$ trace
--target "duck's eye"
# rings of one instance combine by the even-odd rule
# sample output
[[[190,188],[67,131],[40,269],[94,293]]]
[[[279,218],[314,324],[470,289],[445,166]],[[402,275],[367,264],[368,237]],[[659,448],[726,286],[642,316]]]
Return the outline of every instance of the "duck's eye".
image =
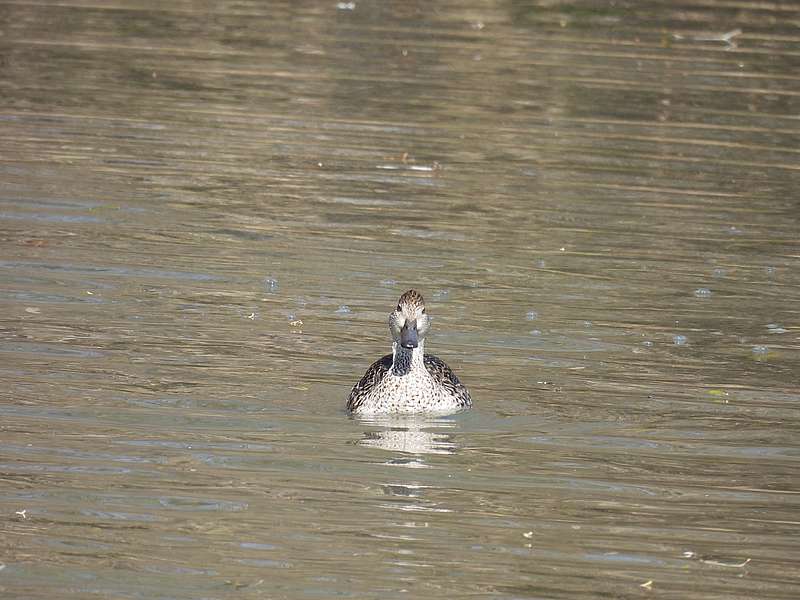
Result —
[[[401,312],[402,310],[400,304],[398,304],[396,310],[397,312]]]
[[[423,307],[421,311],[421,314],[425,314],[426,312],[425,308]]]

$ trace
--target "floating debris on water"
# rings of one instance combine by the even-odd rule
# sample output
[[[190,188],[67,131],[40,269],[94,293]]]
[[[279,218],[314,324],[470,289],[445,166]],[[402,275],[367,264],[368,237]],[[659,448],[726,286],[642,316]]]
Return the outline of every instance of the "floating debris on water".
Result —
[[[531,310],[526,313],[526,320],[532,321],[537,319],[538,317],[538,312],[534,310]]]
[[[771,333],[782,334],[787,332],[787,329],[776,323],[771,323],[766,326],[770,334]]]
[[[677,335],[673,335],[672,339],[674,344],[677,345],[684,345],[688,344],[688,339],[686,336],[679,334],[675,334]]]
[[[741,568],[747,565],[751,561],[751,557],[744,560],[723,557],[719,558],[715,557],[709,557],[707,558],[701,558],[700,561],[706,564],[731,568]]]
[[[266,278],[264,282],[267,293],[276,293],[279,287],[279,283],[278,283],[277,279],[271,278]]]
[[[711,397],[714,400],[723,404],[730,404],[728,399],[729,393],[723,390],[717,389],[707,390],[707,395]]]
[[[352,310],[346,305],[341,305],[336,311],[337,314],[351,314]]]
[[[753,349],[752,350],[753,354],[760,355],[764,355],[768,353],[769,352],[769,348],[767,346],[763,345],[756,345],[751,348]]]
[[[446,299],[449,295],[449,291],[444,289],[440,289],[433,292],[433,298],[439,300]]]
[[[703,287],[694,290],[694,296],[698,297],[699,298],[709,298],[712,296],[712,292],[709,288]]]

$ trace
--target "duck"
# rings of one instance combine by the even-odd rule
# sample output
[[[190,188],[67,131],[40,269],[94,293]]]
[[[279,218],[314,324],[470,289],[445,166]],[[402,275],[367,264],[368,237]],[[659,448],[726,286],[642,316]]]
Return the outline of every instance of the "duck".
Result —
[[[446,363],[436,356],[424,353],[424,343],[430,324],[423,297],[418,291],[411,289],[401,295],[396,308],[389,314],[389,327],[392,337],[392,353],[384,356],[372,364],[361,379],[353,386],[347,401],[347,410],[353,414],[402,414],[425,413],[448,414],[471,408],[472,404],[471,394]]]

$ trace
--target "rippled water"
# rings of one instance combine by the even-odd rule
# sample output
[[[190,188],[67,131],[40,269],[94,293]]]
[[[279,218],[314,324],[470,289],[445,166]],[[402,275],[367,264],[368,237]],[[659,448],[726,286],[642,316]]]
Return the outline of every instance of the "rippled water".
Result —
[[[333,2],[0,2],[0,120],[0,501],[0,595],[9,598],[596,598],[796,598],[800,589],[800,305],[798,179],[800,168],[800,9],[795,3],[647,2],[337,3]],[[427,349],[445,359],[473,392],[475,409],[453,417],[359,420],[344,413],[345,395],[371,362],[389,350],[386,317],[401,293],[411,285],[424,292],[434,321]]]

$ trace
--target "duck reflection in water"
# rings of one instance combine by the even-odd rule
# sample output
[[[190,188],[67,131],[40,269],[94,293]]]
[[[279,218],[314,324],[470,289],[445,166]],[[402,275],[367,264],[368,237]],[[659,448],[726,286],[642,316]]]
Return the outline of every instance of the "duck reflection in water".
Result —
[[[363,438],[356,443],[361,446],[381,449],[386,451],[420,455],[429,454],[454,454],[459,449],[453,434],[457,426],[456,422],[446,417],[427,415],[401,415],[395,414],[358,416],[358,422],[376,428],[365,432]],[[426,466],[420,460],[413,457],[406,456],[397,458],[391,463],[412,466]]]
[[[378,449],[389,453],[388,457],[381,455],[382,464],[401,469],[389,468],[385,474],[391,480],[380,483],[380,488],[384,498],[393,500],[383,506],[407,513],[452,512],[451,508],[439,498],[440,483],[437,466],[430,455],[454,455],[461,449],[456,440],[460,422],[452,417],[427,415],[390,415],[353,416],[359,423],[369,427],[357,444],[364,447]],[[412,520],[404,526],[413,527],[421,526]],[[449,463],[449,459],[440,459],[436,462]],[[430,473],[427,469],[436,469]]]

